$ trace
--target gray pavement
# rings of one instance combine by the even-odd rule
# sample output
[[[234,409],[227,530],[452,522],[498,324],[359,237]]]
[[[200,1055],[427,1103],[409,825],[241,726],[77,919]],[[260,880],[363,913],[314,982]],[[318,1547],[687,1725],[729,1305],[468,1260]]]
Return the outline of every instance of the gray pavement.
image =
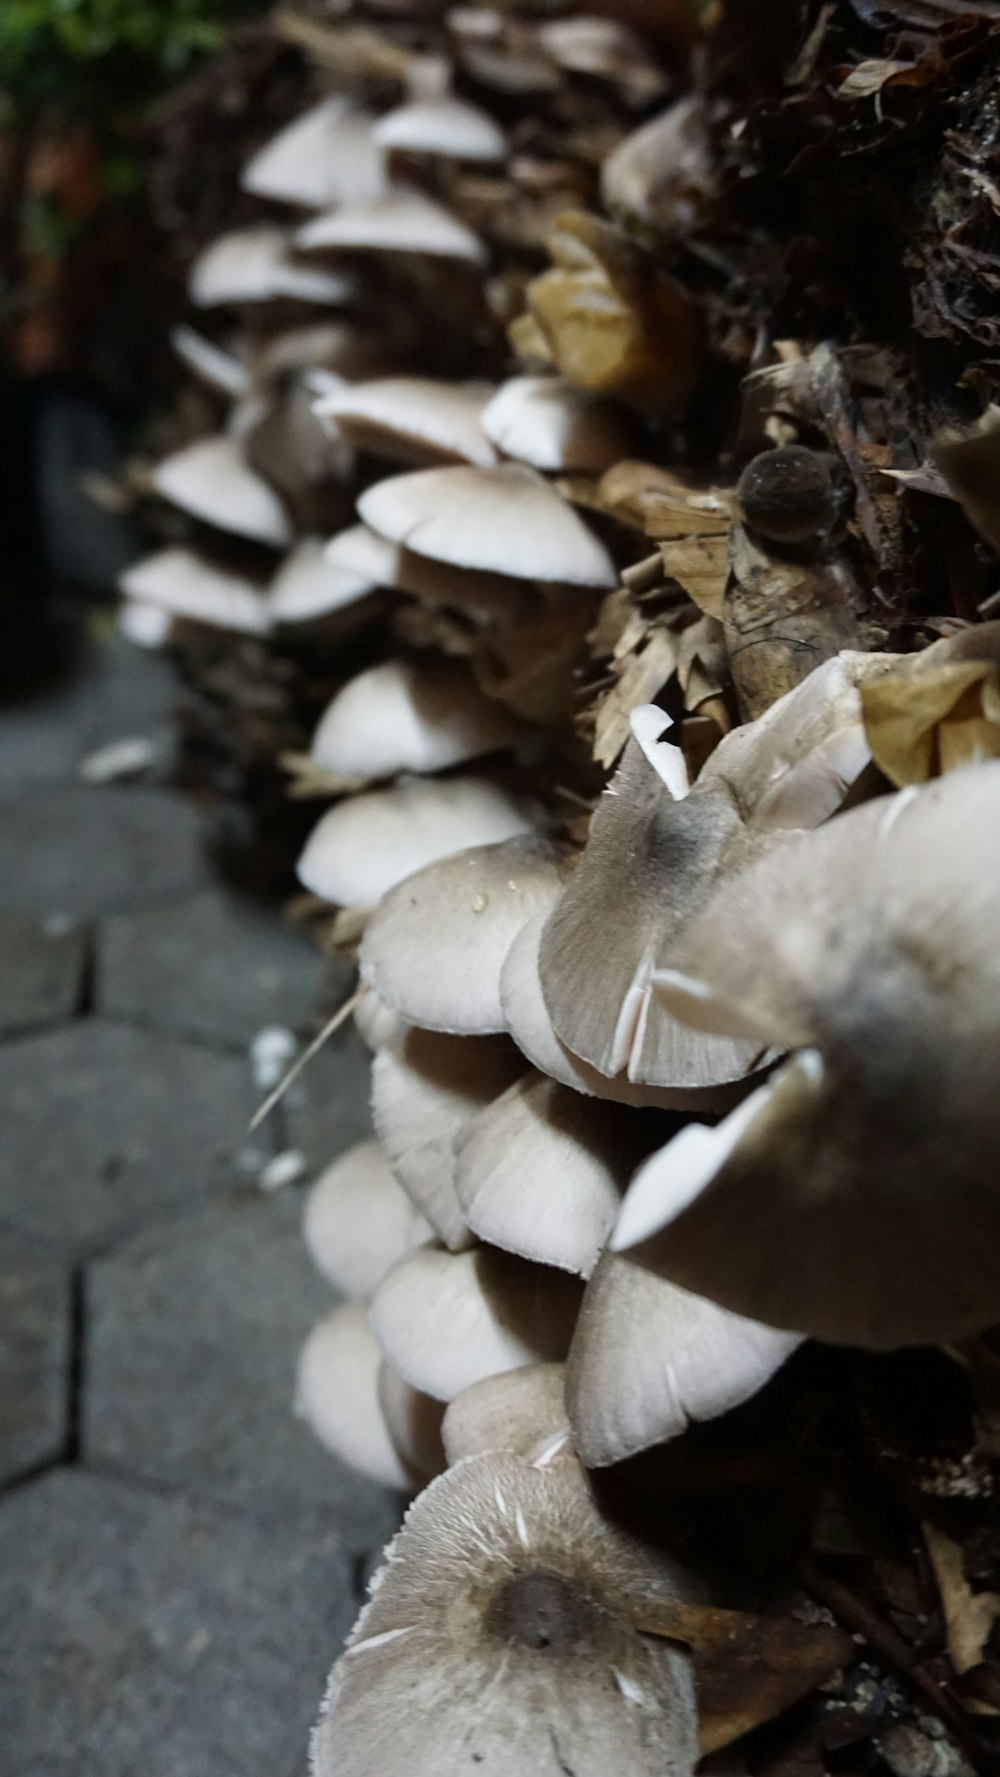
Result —
[[[274,912],[244,904],[214,881],[204,857],[205,817],[164,781],[175,687],[166,666],[115,641],[95,647],[72,682],[24,707],[0,710],[0,1621],[0,1772],[11,1777],[305,1777],[307,1736],[330,1664],[359,1605],[364,1575],[397,1522],[401,1502],[341,1468],[315,1445],[291,1409],[296,1350],[332,1298],[307,1261],[300,1239],[301,1184],[265,1192],[260,1177],[290,1148],[301,1153],[303,1179],[366,1131],[366,1060],[354,1035],[341,1032],[271,1121],[249,1139],[246,1120],[261,1091],[249,1054],[256,1035],[278,1025],[303,1037],[350,985]],[[79,767],[97,747],[148,739],[148,776],[97,785],[82,780]]]

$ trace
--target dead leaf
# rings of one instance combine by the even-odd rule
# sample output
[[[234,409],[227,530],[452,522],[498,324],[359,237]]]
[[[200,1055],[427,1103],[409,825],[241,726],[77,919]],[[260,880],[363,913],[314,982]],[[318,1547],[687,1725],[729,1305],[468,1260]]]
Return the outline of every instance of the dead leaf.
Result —
[[[897,661],[892,672],[860,686],[865,727],[875,763],[896,787],[923,783],[961,765],[1000,756],[1000,624],[991,623],[944,638],[920,654]]]
[[[973,428],[965,432],[949,429],[939,434],[932,444],[930,454],[932,463],[941,473],[970,522],[996,553],[1000,554],[1000,406],[990,405]]]
[[[987,1642],[1000,1616],[1000,1595],[989,1591],[973,1592],[965,1577],[961,1548],[932,1523],[925,1522],[922,1527],[925,1541],[939,1591],[945,1619],[948,1651],[955,1670],[960,1676],[982,1663]]]

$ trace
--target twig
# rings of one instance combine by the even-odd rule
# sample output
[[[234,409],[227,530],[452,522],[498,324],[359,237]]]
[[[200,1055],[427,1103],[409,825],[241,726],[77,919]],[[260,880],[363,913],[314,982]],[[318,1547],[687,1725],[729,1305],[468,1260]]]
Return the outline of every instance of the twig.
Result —
[[[253,1133],[282,1098],[313,1057],[353,1012],[367,990],[362,986],[333,1016],[286,1074],[279,1084],[258,1109],[249,1126],[249,1133]]]

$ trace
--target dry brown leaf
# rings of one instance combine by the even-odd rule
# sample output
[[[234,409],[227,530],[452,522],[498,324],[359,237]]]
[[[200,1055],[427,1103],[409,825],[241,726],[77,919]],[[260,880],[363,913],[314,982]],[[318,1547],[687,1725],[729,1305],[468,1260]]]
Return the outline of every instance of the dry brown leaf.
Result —
[[[984,413],[975,427],[966,432],[946,429],[933,441],[930,454],[932,464],[943,476],[951,492],[961,505],[969,521],[995,552],[1000,553],[1000,406],[992,405]]]
[[[896,787],[923,783],[965,763],[1000,757],[1000,670],[982,662],[950,665],[922,674],[894,673],[861,689],[865,725],[875,763]]]
[[[939,1591],[945,1619],[948,1652],[956,1673],[964,1674],[980,1664],[992,1631],[1000,1616],[1000,1595],[989,1591],[973,1592],[965,1577],[961,1548],[935,1525],[925,1521],[922,1527],[927,1550]]]

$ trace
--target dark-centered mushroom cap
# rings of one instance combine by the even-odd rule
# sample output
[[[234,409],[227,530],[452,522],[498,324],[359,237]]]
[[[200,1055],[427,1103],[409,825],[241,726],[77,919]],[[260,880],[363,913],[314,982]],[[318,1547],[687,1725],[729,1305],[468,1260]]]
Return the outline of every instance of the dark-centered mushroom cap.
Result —
[[[714,1131],[689,1129],[644,1165],[629,1192],[613,1242],[661,1274],[754,1319],[833,1340],[885,1348],[909,1343],[945,1341],[995,1322],[1000,1254],[1000,1116],[996,1082],[1000,1021],[996,983],[1000,948],[1000,762],[959,770],[923,789],[910,788],[838,817],[816,833],[799,835],[725,888],[687,932],[675,983],[663,985],[675,1014],[719,1028],[752,1028],[777,1047],[799,1050],[792,1062]]]
[[[456,854],[408,877],[383,899],[366,929],[360,952],[361,979],[409,1022],[427,1029],[464,1035],[497,1033],[507,1029],[500,991],[501,972],[511,944],[525,923],[556,900],[562,883],[562,853],[547,837],[532,835]]]
[[[635,1777],[690,1777],[698,1758],[697,1717],[689,1659],[668,1643],[639,1635],[629,1609],[635,1593],[669,1599],[691,1594],[688,1575],[600,1518],[583,1475],[572,1466],[534,1469],[513,1456],[489,1455],[464,1462],[432,1484],[411,1509],[332,1677],[311,1749],[315,1777],[410,1777],[414,1771],[452,1777],[475,1769],[487,1777],[519,1777],[549,1769],[596,1777],[624,1768]]]

